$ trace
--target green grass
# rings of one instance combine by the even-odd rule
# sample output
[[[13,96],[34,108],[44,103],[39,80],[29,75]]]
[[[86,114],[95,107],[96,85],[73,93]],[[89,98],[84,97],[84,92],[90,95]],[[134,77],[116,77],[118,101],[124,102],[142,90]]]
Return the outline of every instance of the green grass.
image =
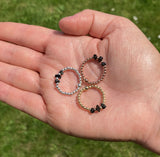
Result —
[[[0,103],[0,157],[91,157],[89,156],[96,157],[157,157],[159,156],[149,151],[134,143],[128,142],[113,142],[95,141],[77,138],[65,135],[57,131],[45,124],[21,112],[14,109],[3,103]],[[151,41],[158,50],[160,50],[160,39],[158,39],[160,22],[160,15],[159,11],[160,5],[160,0],[132,0],[134,1],[126,0],[56,0],[0,0],[0,21],[11,21],[39,25],[59,30],[58,21],[65,16],[71,15],[84,9],[88,8],[97,10],[126,17],[133,21],[145,34]],[[139,20],[133,20],[135,15]]]

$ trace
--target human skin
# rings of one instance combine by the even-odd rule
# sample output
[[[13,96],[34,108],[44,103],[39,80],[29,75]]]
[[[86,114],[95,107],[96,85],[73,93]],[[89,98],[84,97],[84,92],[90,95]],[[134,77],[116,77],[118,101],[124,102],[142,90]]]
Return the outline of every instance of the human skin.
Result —
[[[160,54],[145,36],[132,22],[125,18],[91,10],[85,10],[72,16],[61,19],[59,23],[62,32],[42,27],[30,25],[7,22],[0,22],[0,100],[50,125],[54,128],[68,134],[75,136],[99,140],[124,141],[133,141],[139,143],[143,146],[159,154],[160,154],[160,74],[159,70],[160,64]],[[107,64],[107,75],[103,81],[98,84],[103,89],[106,94],[107,104],[107,108],[98,113],[90,114],[78,106],[76,99],[77,94],[70,96],[63,95],[56,90],[54,80],[54,75],[63,68],[69,66],[79,69],[82,62],[87,58],[93,56],[93,53],[103,57]],[[63,82],[63,89],[73,90],[73,75],[66,73]],[[89,66],[88,77],[98,76],[99,73]],[[98,98],[97,92],[92,91],[89,97]],[[84,97],[83,101],[87,104],[91,103],[91,100]]]

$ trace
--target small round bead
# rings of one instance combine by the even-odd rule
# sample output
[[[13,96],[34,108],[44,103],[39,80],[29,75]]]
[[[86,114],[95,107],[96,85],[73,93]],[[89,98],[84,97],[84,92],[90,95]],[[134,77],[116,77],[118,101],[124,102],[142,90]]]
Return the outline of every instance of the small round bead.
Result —
[[[91,113],[94,113],[95,111],[94,107],[93,109],[92,107],[90,110]]]
[[[88,87],[88,86],[86,86],[85,88],[87,91]]]
[[[98,62],[100,62],[104,59],[103,58],[101,55],[98,59]]]
[[[96,105],[96,109],[99,113],[100,112],[100,108],[99,105]]]
[[[97,58],[97,55],[95,54],[94,53],[93,57],[96,61]]]
[[[59,83],[60,81],[61,80],[55,79],[55,83]]]
[[[55,77],[61,79],[61,75],[60,74],[56,74]]]
[[[102,62],[101,65],[104,66],[107,64],[104,62]]]
[[[58,72],[62,75],[63,75],[63,71],[61,70]]]
[[[102,109],[105,109],[106,107],[106,105],[102,103],[101,104]]]

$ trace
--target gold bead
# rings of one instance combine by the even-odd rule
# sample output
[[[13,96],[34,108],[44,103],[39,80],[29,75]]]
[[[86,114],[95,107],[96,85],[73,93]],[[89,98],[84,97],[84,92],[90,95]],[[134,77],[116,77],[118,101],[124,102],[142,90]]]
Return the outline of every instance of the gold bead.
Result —
[[[88,90],[88,86],[86,86],[85,89]]]
[[[91,108],[89,108],[87,107],[81,103],[80,98],[82,92],[84,92],[90,88],[97,88],[101,93],[102,94],[102,103],[104,103],[105,104],[105,97],[104,97],[104,92],[101,87],[97,86],[97,85],[90,85],[90,86],[87,86],[81,89],[80,92],[78,93],[78,102],[82,108],[86,109],[86,110],[90,110]],[[100,106],[100,109],[102,109],[102,107]],[[81,92],[81,93],[80,92]]]

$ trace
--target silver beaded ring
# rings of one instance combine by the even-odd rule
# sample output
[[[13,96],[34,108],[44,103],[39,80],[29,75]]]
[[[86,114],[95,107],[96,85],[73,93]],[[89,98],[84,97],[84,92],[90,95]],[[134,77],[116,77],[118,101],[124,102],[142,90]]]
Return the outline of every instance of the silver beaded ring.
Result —
[[[83,81],[87,83],[92,85],[93,84],[97,84],[104,79],[104,78],[106,74],[106,63],[101,61],[104,59],[103,58],[102,56],[98,57],[96,56],[98,55],[94,54],[93,57],[88,58],[83,62],[81,66],[80,71]],[[103,72],[99,79],[99,80],[91,82],[87,79],[84,75],[83,69],[85,64],[89,61],[92,60],[94,61],[94,60],[100,63],[103,68]]]
[[[77,70],[72,67],[65,67],[64,69],[60,70],[58,74],[55,75],[55,79],[56,87],[60,93],[67,95],[72,95],[78,91],[81,86],[82,82],[81,80],[81,76],[79,72],[77,71],[79,70]],[[61,77],[66,70],[72,70],[77,74],[79,78],[79,82],[77,88],[72,92],[65,92],[60,89],[59,85]]]
[[[101,87],[100,87],[96,85],[89,85],[91,86],[87,86],[81,89],[80,90],[77,96],[78,98],[78,102],[82,108],[83,108],[91,112],[92,113],[94,113],[96,111],[100,112],[101,109],[105,109],[106,108],[105,101],[105,94]],[[94,107],[90,108],[83,104],[82,103],[80,99],[82,93],[85,92],[85,91],[91,89],[89,88],[94,88],[98,90],[99,90],[102,95],[102,103],[100,105],[96,105],[95,109]]]

